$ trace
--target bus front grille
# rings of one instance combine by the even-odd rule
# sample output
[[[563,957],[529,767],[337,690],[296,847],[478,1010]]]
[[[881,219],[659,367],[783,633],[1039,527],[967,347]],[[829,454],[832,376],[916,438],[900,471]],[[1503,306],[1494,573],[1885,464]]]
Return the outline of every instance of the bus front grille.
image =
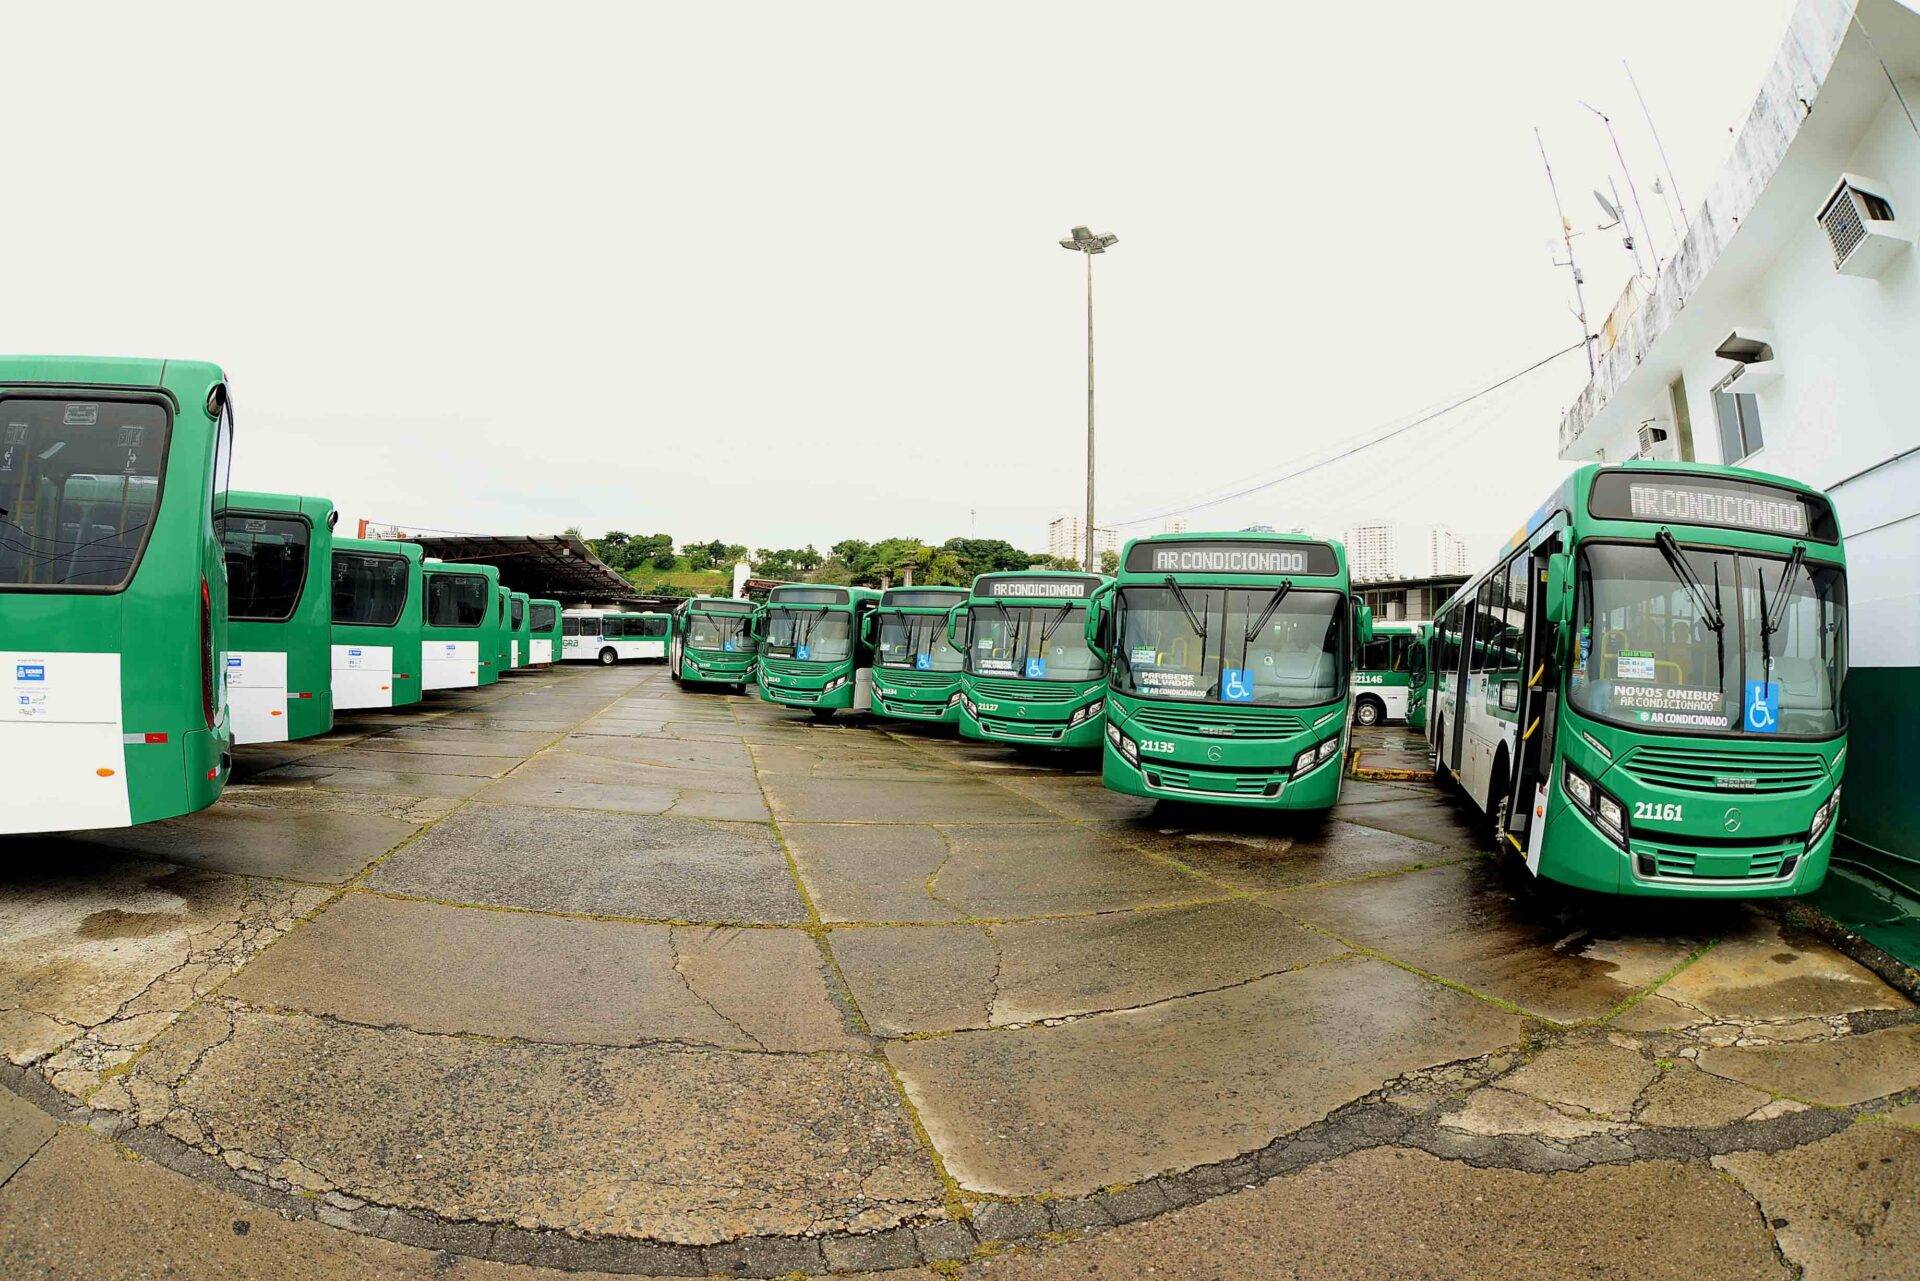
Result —
[[[958,673],[950,672],[924,671],[887,666],[876,669],[876,676],[883,675],[888,682],[902,687],[923,688],[949,685],[955,681]]]
[[[973,683],[977,696],[1039,703],[1072,701],[1083,692],[1079,684],[1072,682],[1049,682],[1042,680],[1008,679],[976,676]]]
[[[1799,842],[1748,847],[1722,846],[1687,847],[1671,842],[1634,843],[1634,865],[1639,879],[1699,882],[1750,882],[1783,880],[1792,876],[1805,847]]]
[[[1249,709],[1161,703],[1143,703],[1133,713],[1133,722],[1143,728],[1167,733],[1246,740],[1271,740],[1291,737],[1305,728],[1301,718],[1290,712],[1261,709]]]
[[[1802,791],[1819,783],[1827,777],[1823,758],[1811,753],[1778,754],[1668,747],[1639,747],[1622,759],[1619,768],[1646,785],[1685,791],[1721,794],[1771,794]]]
[[[1276,796],[1280,793],[1287,774],[1269,771],[1247,772],[1215,770],[1180,769],[1156,763],[1142,767],[1149,785],[1160,790],[1184,792],[1197,795]]]
[[[812,661],[763,657],[759,661],[769,671],[780,674],[801,675],[818,674],[828,664]]]
[[[983,729],[990,733],[1015,738],[1029,739],[1037,741],[1052,741],[1060,739],[1065,731],[1064,722],[1027,722],[980,715],[977,719]]]

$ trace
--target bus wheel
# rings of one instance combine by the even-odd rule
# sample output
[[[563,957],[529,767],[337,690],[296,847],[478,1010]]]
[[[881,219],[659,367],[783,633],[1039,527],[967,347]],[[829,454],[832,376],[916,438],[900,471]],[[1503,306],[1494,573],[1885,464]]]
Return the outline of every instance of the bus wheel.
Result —
[[[610,666],[615,664],[617,660],[617,652],[609,647],[600,650],[598,656],[599,663],[604,666]]]
[[[1442,758],[1442,752],[1446,739],[1446,729],[1444,718],[1435,721],[1433,780],[1438,787],[1448,782],[1449,772]]]
[[[1361,727],[1372,727],[1381,723],[1384,718],[1384,709],[1379,700],[1370,696],[1364,696],[1356,702],[1354,717],[1355,723]]]

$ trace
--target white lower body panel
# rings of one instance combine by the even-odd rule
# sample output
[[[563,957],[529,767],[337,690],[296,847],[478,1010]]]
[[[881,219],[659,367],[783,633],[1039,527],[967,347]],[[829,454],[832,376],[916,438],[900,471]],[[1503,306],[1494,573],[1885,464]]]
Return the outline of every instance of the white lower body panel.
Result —
[[[479,681],[479,641],[431,641],[423,643],[422,668],[422,690],[478,687]]]
[[[333,645],[331,684],[335,710],[393,707],[393,650],[391,646],[355,645]]]
[[[537,638],[531,641],[531,662],[535,665],[544,665],[554,662],[552,639]]]
[[[229,707],[236,745],[288,741],[287,654],[277,651],[230,652],[225,656]]]
[[[131,823],[122,722],[120,654],[0,651],[0,678],[8,681],[8,704],[0,713],[0,771],[8,781],[0,793],[0,834],[124,827]]]

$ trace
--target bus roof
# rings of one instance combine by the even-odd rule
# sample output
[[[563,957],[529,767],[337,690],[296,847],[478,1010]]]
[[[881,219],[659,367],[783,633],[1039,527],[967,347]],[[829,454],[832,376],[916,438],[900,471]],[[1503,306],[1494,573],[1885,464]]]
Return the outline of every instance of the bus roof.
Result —
[[[770,588],[768,595],[768,604],[850,605],[879,600],[880,593],[872,588],[834,584],[786,583]],[[845,593],[837,598],[823,597],[823,593]]]
[[[377,540],[342,537],[334,537],[333,542],[335,552],[345,550],[373,554],[383,554],[401,557],[414,564],[423,562],[423,549],[417,544],[391,540]]]
[[[225,495],[225,510],[232,512],[262,512],[299,514],[313,521],[326,523],[330,530],[339,516],[332,500],[321,497],[251,491],[227,491]]]
[[[1345,548],[1339,541],[1303,534],[1268,531],[1172,532],[1128,541],[1123,549],[1116,578],[1121,581],[1161,581],[1170,574],[1191,575],[1206,581],[1245,580],[1249,578],[1313,578],[1345,582],[1349,573]]]
[[[0,355],[0,383],[25,383],[74,384],[131,387],[161,387],[169,377],[194,376],[209,382],[224,381],[225,375],[218,365],[208,362],[139,358],[58,355]]]
[[[880,599],[880,608],[887,610],[916,608],[947,609],[968,599],[971,588],[957,585],[894,586],[883,590]]]
[[[424,565],[425,571],[431,573],[447,573],[472,574],[485,576],[497,582],[499,572],[496,566],[471,563],[452,563],[429,560]]]

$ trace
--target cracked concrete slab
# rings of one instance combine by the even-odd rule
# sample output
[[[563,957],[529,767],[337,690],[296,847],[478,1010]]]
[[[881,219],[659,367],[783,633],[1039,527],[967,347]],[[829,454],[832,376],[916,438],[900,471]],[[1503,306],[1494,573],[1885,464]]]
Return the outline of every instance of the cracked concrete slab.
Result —
[[[332,769],[365,769],[380,772],[396,772],[408,774],[465,776],[498,778],[518,764],[518,758],[481,754],[459,754],[448,752],[425,752],[401,750],[366,751],[357,744],[328,754],[325,763]]]
[[[1054,818],[1042,807],[990,782],[947,775],[928,780],[899,778],[880,788],[865,778],[824,778],[793,776],[768,776],[762,782],[770,805],[781,820],[800,822],[852,821],[910,823],[1003,823],[1013,820],[1045,820]]]
[[[824,962],[811,938],[792,930],[686,929],[470,909],[357,894],[348,895],[257,959],[222,988],[222,995],[257,1007],[302,1011],[366,1024],[562,1043],[622,1046],[669,1040],[732,1048],[801,1051],[865,1048],[865,1042],[847,1033],[840,1009],[830,997]]]
[[[480,796],[493,804],[556,807],[742,821],[766,821],[768,814],[766,802],[757,789],[745,786],[735,776],[674,771],[638,771],[611,759],[555,750],[528,760],[510,775],[489,783]]]
[[[336,810],[273,808],[263,806],[219,805],[185,817],[89,834],[90,845],[220,872],[340,884],[357,875],[372,862],[418,831],[422,824],[404,819]]]
[[[1561,1043],[1537,1055],[1501,1079],[1498,1086],[1552,1104],[1560,1104],[1605,1117],[1626,1120],[1641,1095],[1660,1075],[1657,1065],[1637,1049],[1615,1043],[1603,1037],[1591,1036]]]
[[[1832,1136],[1800,1148],[1779,1152],[1739,1152],[1714,1158],[1713,1165],[1731,1174],[1755,1197],[1788,1260],[1803,1270],[1804,1281],[1910,1281],[1920,1269],[1920,1135],[1862,1122]]]
[[[1702,1071],[1689,1062],[1673,1062],[1644,1093],[1636,1119],[1644,1125],[1679,1128],[1724,1126],[1751,1115],[1770,1102],[1768,1095]]]
[[[1830,1040],[1770,1045],[1714,1047],[1700,1052],[1699,1063],[1704,1070],[1770,1093],[1835,1106],[1858,1104],[1920,1086],[1920,1024],[1907,1024]]]
[[[1008,1195],[1080,1192],[1249,1152],[1408,1071],[1481,1054],[1519,1040],[1524,1024],[1514,1015],[1376,961],[1335,960],[1219,992],[1050,1026],[972,1032],[890,1045],[888,1052],[951,1174],[971,1190]]]
[[[1354,794],[1357,780],[1348,780],[1343,789],[1342,803],[1335,808],[1335,816],[1344,821],[1397,834],[1444,847],[1460,853],[1482,853],[1487,847],[1487,839],[1471,826],[1460,806],[1449,804],[1429,791],[1413,792],[1401,785],[1363,798]]]
[[[683,921],[797,923],[807,914],[772,831],[763,825],[713,823],[661,817],[474,803],[462,808],[374,870],[367,883],[372,888],[449,901],[597,915]]]
[[[1335,819],[1293,815],[1231,815],[1225,818],[1183,810],[1153,815],[1137,822],[1102,826],[1102,830],[1123,841],[1184,864],[1207,878],[1241,891],[1257,893],[1354,878],[1455,859],[1459,852],[1418,840]]]
[[[327,763],[328,754],[261,772],[253,781],[280,786],[301,786],[327,790],[419,797],[466,798],[477,792],[490,781],[482,776],[436,774],[369,768],[341,768]]]
[[[8,1091],[0,1088],[0,1188],[36,1153],[53,1137],[58,1127],[49,1115]]]
[[[1066,1278],[1177,1277],[1184,1281],[1367,1281],[1387,1277],[1442,1281],[1484,1281],[1488,1278],[1578,1277],[1598,1281],[1788,1281],[1792,1273],[1774,1256],[1767,1233],[1744,1195],[1702,1167],[1660,1160],[1548,1175],[1475,1167],[1405,1150],[1378,1149],[1336,1159],[1250,1189],[1036,1255],[994,1258],[960,1273],[977,1281],[1062,1281]]]
[[[1662,987],[1659,994],[1714,1018],[1758,1020],[1811,1017],[1863,1010],[1907,1010],[1913,1004],[1870,971],[1808,934],[1785,931],[1778,921],[1747,910],[1738,923],[1738,928],[1723,936],[1713,948]]]
[[[610,1048],[507,1042],[355,1026],[309,1016],[239,1011],[227,1038],[203,1052],[180,1081],[157,1080],[212,1154],[269,1179],[450,1219],[689,1243],[714,1242],[745,1234],[884,1228],[941,1205],[942,1187],[884,1067],[869,1055],[763,1053],[677,1047]],[[144,1057],[135,1075],[155,1079]]]
[[[1386,878],[1284,895],[1272,901],[1275,909],[1423,970],[1511,1002],[1539,1016],[1565,1022],[1601,1017],[1622,1001],[1651,986],[1705,941],[1704,936],[1660,929],[1635,929],[1592,903],[1577,911],[1568,901],[1487,858]]]
[[[949,857],[950,849],[937,828],[922,825],[809,824],[782,823],[781,833],[822,919],[829,922],[955,920],[965,915],[959,907],[933,898],[926,892],[927,881]]]

